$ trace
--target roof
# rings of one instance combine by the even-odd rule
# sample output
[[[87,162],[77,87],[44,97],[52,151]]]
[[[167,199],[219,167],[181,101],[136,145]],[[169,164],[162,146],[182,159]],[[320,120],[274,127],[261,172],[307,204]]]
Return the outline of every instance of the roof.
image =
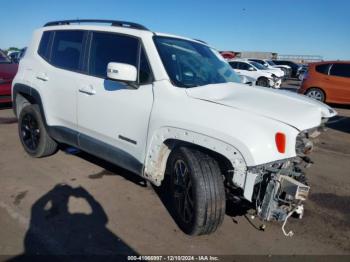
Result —
[[[78,19],[74,20],[65,20],[55,21],[49,22],[44,25],[44,27],[50,26],[65,25],[70,25],[73,23],[77,24],[86,23],[100,23],[109,24],[112,26],[124,27],[142,30],[148,30],[146,27],[140,24],[132,22],[116,20],[110,20],[92,19]]]
[[[67,20],[55,21],[46,23],[42,29],[43,31],[56,30],[72,29],[105,31],[122,33],[134,35],[140,37],[146,35],[155,35],[159,36],[176,38],[195,42],[207,45],[209,45],[203,41],[175,35],[157,32],[153,32],[144,26],[140,24],[132,22],[123,21],[115,20],[109,20],[87,19],[82,19],[80,20]]]

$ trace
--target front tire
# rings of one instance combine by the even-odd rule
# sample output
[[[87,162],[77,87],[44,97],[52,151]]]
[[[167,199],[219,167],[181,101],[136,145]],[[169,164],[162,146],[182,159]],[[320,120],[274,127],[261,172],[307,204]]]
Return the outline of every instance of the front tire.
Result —
[[[51,155],[56,152],[58,147],[57,144],[48,134],[42,119],[38,105],[26,105],[21,111],[19,116],[18,125],[19,136],[22,144],[26,152],[33,157],[39,158]]]
[[[198,235],[209,234],[215,231],[222,223],[225,213],[225,193],[223,181],[218,163],[214,159],[198,150],[183,147],[179,147],[171,154],[168,164],[168,172],[170,175],[170,188],[172,207],[174,211],[175,219],[178,225],[186,234],[193,235]]]
[[[261,79],[260,77],[256,83],[256,85],[265,87],[269,87],[269,82],[267,78],[263,77],[261,77]]]

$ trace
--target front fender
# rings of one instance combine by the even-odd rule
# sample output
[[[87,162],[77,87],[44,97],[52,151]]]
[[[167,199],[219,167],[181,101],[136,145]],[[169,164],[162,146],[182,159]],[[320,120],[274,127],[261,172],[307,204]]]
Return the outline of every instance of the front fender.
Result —
[[[158,129],[154,132],[147,152],[145,164],[144,175],[146,179],[159,186],[164,178],[164,175],[168,158],[172,148],[165,142],[171,140],[172,140],[185,142],[203,147],[215,152],[216,152],[225,157],[230,161],[235,170],[240,170],[240,177],[236,177],[236,184],[242,187],[245,179],[244,175],[246,170],[246,163],[240,151],[236,147],[218,139],[202,134],[188,130],[169,126]]]

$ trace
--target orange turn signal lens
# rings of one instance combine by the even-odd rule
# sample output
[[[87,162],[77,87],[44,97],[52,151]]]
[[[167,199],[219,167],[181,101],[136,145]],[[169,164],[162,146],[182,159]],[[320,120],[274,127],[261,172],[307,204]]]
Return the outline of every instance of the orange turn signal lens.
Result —
[[[279,153],[285,153],[286,145],[286,137],[284,133],[278,132],[277,134],[276,132],[275,139],[276,146],[277,148]]]

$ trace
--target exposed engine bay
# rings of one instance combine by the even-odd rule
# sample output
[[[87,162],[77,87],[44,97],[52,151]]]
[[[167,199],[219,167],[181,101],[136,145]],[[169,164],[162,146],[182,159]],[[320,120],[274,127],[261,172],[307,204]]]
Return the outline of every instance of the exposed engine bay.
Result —
[[[313,144],[312,139],[318,136],[324,128],[320,127],[301,132],[297,137],[296,148],[297,157],[287,159],[249,168],[248,172],[256,175],[254,187],[251,200],[252,208],[260,219],[264,221],[276,221],[283,222],[282,229],[285,236],[293,236],[293,231],[286,232],[284,228],[290,215],[302,219],[304,211],[303,202],[307,199],[310,188],[305,175],[305,169],[314,164],[308,156],[311,152],[313,148]],[[234,186],[227,190],[228,195],[235,194],[236,196],[231,198],[237,198],[237,191]],[[226,186],[231,186],[226,184]]]

